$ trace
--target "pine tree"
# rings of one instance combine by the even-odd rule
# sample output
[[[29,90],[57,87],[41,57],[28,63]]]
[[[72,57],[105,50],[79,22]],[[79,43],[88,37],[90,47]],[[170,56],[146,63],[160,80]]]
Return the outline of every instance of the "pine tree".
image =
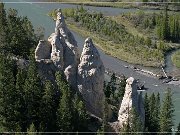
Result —
[[[149,124],[149,128],[148,128],[150,132],[155,132],[154,129],[155,131],[154,127],[155,129],[155,124],[154,126],[155,122],[155,118],[154,114],[156,106],[154,105],[156,105],[155,102],[156,102],[155,98],[155,94],[153,93],[149,98],[149,110],[150,114],[149,118],[150,122]]]
[[[23,69],[19,68],[16,76],[16,83],[17,99],[17,106],[18,112],[19,124],[21,128],[21,131],[24,132],[25,132],[27,127],[26,122],[26,116],[25,116],[26,114],[24,113],[26,109],[25,100],[25,96],[24,98],[25,92],[23,88],[25,82],[26,76],[26,71]]]
[[[36,135],[37,133],[36,134],[37,131],[34,124],[32,123],[28,129],[27,130],[27,134],[30,135]]]
[[[114,72],[111,76],[110,83],[111,81],[111,85],[112,93],[114,93],[116,89],[116,77]]]
[[[8,34],[6,36],[7,41],[8,45],[7,47],[6,45],[6,50],[10,53],[14,54],[15,55],[21,56],[24,58],[28,59],[28,57],[30,54],[30,49],[32,49],[37,42],[37,38],[35,34],[34,33],[33,27],[31,23],[27,18],[28,17],[19,17],[18,14],[17,10],[13,9],[9,9],[8,12],[7,20],[8,24],[7,26],[8,30]]]
[[[167,132],[171,132],[172,127],[174,124],[173,125],[173,120],[174,106],[172,100],[172,94],[170,89],[168,89],[166,94],[165,95],[165,99],[164,97],[163,104],[161,109],[160,118],[160,132]],[[172,133],[168,133],[170,134]]]
[[[150,113],[149,102],[147,93],[146,93],[144,98],[144,102],[145,116],[145,127],[146,131],[149,131],[150,119]]]
[[[74,110],[73,114],[74,118],[73,116],[73,121],[74,131],[83,132],[89,131],[88,130],[88,123],[89,117],[86,111],[85,105],[78,95],[76,93],[73,101],[73,110]]]
[[[103,85],[105,86],[104,91],[106,97],[109,98],[110,98],[111,93],[112,95],[111,83],[109,81],[107,85]]]
[[[155,118],[155,124],[156,122],[155,127],[156,125],[155,131],[158,132],[160,128],[160,123],[159,125],[160,118],[159,113],[160,115],[160,109],[161,105],[160,100],[160,96],[159,91],[157,95],[156,94],[156,98],[155,107],[156,105],[154,114]]]
[[[62,97],[60,99],[59,107],[57,113],[57,126],[58,130],[56,131],[65,132],[69,132],[73,131],[74,128],[72,123],[73,119],[73,114],[71,95],[70,88],[67,82],[63,81],[63,79],[60,72],[57,72],[56,75],[56,81],[62,93]]]
[[[154,92],[149,98],[149,122],[148,131],[153,132],[158,132],[159,128],[159,110],[158,112],[160,105],[159,107],[160,102],[159,104],[160,101],[159,96],[158,94],[156,98]]]
[[[14,131],[18,131],[19,129],[17,113],[17,104],[16,99],[17,101],[17,95],[15,87],[14,69],[14,64],[15,64],[13,60],[6,58],[8,57],[0,54],[0,126],[3,131],[9,131],[13,132]]]
[[[54,98],[55,94],[55,90],[53,85],[50,81],[46,81],[44,85],[45,85],[44,88],[45,89],[44,92],[41,102],[40,111],[41,109],[41,116],[40,121],[41,119],[40,130],[42,132],[50,132],[55,131],[56,127],[56,122],[55,124],[56,119],[55,115],[56,115],[55,113],[56,111]]]
[[[6,52],[5,49],[7,45],[6,42],[7,42],[6,40],[7,36],[6,38],[7,32],[7,25],[6,12],[4,6],[4,4],[2,3],[0,3],[0,49],[1,53],[4,52]]]
[[[143,126],[141,122],[140,118],[136,110],[134,109],[136,108],[132,108],[132,110],[130,112],[131,117],[130,118],[131,123],[132,123],[130,127],[131,128],[131,132],[143,132]],[[136,134],[140,134],[142,133],[138,133]]]
[[[30,125],[32,122],[35,126],[37,130],[39,128],[40,116],[40,103],[42,95],[42,86],[40,78],[37,71],[37,67],[33,55],[31,55],[30,60],[30,61],[27,74],[27,78],[26,78],[24,87],[25,93],[26,112],[27,125]]]
[[[121,130],[122,134],[134,134],[132,135],[137,134],[143,134],[142,131],[143,133],[143,128],[144,128],[142,124],[141,120],[136,110],[134,109],[136,108],[132,108],[129,112],[129,116],[128,119],[127,124],[124,124],[123,128]]]
[[[119,93],[120,99],[122,99],[124,95],[125,91],[126,82],[126,78],[124,76],[123,79],[120,81],[119,86]]]

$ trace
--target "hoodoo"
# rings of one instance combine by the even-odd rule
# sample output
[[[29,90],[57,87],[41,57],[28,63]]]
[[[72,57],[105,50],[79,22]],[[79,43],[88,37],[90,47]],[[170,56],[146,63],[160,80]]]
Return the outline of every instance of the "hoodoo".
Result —
[[[52,81],[56,78],[53,76],[56,71],[62,71],[66,77],[66,79],[72,87],[76,90],[80,92],[86,104],[88,111],[97,116],[102,117],[104,101],[105,98],[103,89],[104,77],[105,69],[102,61],[101,61],[99,53],[92,41],[92,39],[88,38],[85,41],[84,47],[81,56],[79,60],[78,48],[77,43],[69,29],[67,27],[63,16],[60,9],[58,9],[56,22],[55,33],[52,33],[47,41],[40,40],[35,52],[35,57],[38,64],[38,69],[41,76],[45,79],[52,80]]]
[[[128,124],[126,123],[131,121],[128,121],[131,116],[130,113],[133,107],[139,115],[141,122],[144,123],[145,118],[145,114],[144,107],[141,94],[138,94],[137,90],[137,86],[135,82],[136,82],[133,77],[131,77],[127,79],[126,82],[127,83],[125,89],[125,93],[120,107],[118,119],[120,128],[121,127],[123,127],[123,125]],[[133,124],[134,123],[129,123],[129,125]]]
[[[83,97],[83,98],[85,101],[87,109],[91,112],[97,116],[102,117],[103,107],[103,102],[105,97],[104,94],[103,89],[104,77],[105,69],[103,63],[100,58],[100,56],[97,50],[92,41],[92,39],[88,38],[85,41],[84,47],[80,58],[80,63],[78,66],[78,88]]]
[[[45,65],[47,62],[48,61],[53,63],[55,67],[53,67],[54,72],[58,70],[59,70],[63,71],[65,75],[67,80],[70,84],[72,87],[77,88],[77,83],[76,85],[77,79],[77,68],[79,59],[77,42],[76,41],[74,38],[74,37],[67,27],[65,23],[64,17],[62,14],[60,9],[58,9],[56,22],[55,33],[52,33],[48,39],[48,41],[40,41],[36,49],[35,54],[36,61],[41,61],[40,67],[43,67],[42,66],[44,60]],[[41,75],[45,78],[49,78],[48,74],[44,75],[43,73],[44,73],[41,68],[39,68],[39,71]],[[49,67],[45,67],[50,69],[49,70],[53,69]],[[51,65],[52,68],[52,65],[53,64],[48,64]]]

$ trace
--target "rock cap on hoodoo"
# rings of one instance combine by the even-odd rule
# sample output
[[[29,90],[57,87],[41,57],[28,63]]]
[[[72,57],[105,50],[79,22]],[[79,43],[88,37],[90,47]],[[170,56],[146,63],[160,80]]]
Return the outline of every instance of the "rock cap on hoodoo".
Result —
[[[127,84],[131,85],[131,83],[132,85],[135,79],[132,77],[131,77],[126,80]]]

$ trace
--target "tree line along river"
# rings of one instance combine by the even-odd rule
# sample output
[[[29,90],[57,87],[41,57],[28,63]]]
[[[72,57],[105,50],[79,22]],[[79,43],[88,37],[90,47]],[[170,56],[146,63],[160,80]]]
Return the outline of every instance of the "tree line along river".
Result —
[[[155,92],[155,93],[159,92],[161,94],[161,98],[163,96],[165,91],[168,87],[172,89],[173,93],[173,102],[175,106],[175,115],[174,120],[176,127],[180,120],[180,114],[179,116],[180,108],[180,86],[171,85],[162,83],[162,81],[150,76],[147,76],[134,71],[132,68],[127,68],[126,66],[131,67],[129,66],[134,66],[126,62],[117,59],[108,55],[103,52],[98,48],[100,55],[105,67],[112,70],[113,71],[120,74],[124,74],[127,78],[131,76],[135,78],[140,80],[140,82],[144,84],[146,88],[148,88],[147,92],[150,93]],[[36,4],[37,0],[4,0],[6,9],[7,8],[13,8],[18,10],[19,15],[23,16],[27,16],[31,21],[35,28],[37,28],[41,26],[45,28],[45,37],[47,40],[47,38],[53,31],[54,33],[55,23],[51,18],[47,16],[48,12],[54,9],[59,8],[63,9],[64,8],[75,8],[78,6],[76,5],[69,4],[51,3],[37,3]],[[100,7],[84,6],[84,8],[93,11],[101,12],[105,15],[112,16],[127,12],[134,12],[138,9],[124,9],[118,8],[104,7]],[[82,37],[77,33],[73,31],[72,32],[78,44],[80,51],[82,50],[84,43],[85,38]],[[173,62],[169,62],[170,60],[169,56],[168,55],[167,69],[170,70],[173,68],[172,63]]]

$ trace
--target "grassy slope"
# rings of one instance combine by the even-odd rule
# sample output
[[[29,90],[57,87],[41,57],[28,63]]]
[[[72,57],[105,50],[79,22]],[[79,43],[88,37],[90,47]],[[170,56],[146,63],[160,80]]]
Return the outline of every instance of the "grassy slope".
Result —
[[[180,68],[180,50],[176,52],[172,55],[172,57],[171,58],[173,62],[176,67]]]
[[[145,38],[149,36],[150,37],[152,33],[148,33],[142,30],[140,30],[134,27],[134,25],[128,21],[128,20],[124,18],[120,15],[121,16],[117,16],[109,17],[110,18],[118,23],[123,24],[128,32],[134,35],[139,35],[137,36],[143,37]],[[178,51],[171,56],[172,61],[176,67],[180,68],[180,51]],[[179,45],[171,43],[167,43],[170,44],[168,45],[175,49],[179,49],[180,48]]]
[[[91,37],[96,45],[105,52],[105,53],[122,60],[126,61],[130,63],[137,64],[141,64],[145,66],[156,66],[160,64],[157,62],[151,61],[147,61],[143,59],[143,56],[141,57],[131,54],[133,53],[127,52],[121,48],[116,48],[116,46],[121,46],[120,44],[116,44],[101,38],[100,36],[94,33],[90,32],[83,28],[76,25],[77,24],[72,23],[72,21],[66,21],[66,22],[70,28],[71,29],[75,31],[79,34],[84,37]]]
[[[124,25],[127,31],[128,32],[136,36],[137,35],[141,37],[147,38],[145,37],[148,37],[139,31],[137,31],[139,30],[135,28],[132,23],[131,23],[120,15],[121,16],[116,16],[108,17],[120,24]]]

